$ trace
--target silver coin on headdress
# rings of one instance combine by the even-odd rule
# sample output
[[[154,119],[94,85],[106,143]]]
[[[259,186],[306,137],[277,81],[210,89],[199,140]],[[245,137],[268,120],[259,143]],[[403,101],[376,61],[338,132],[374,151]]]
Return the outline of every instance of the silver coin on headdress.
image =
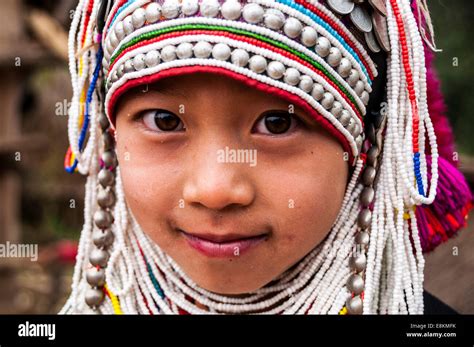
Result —
[[[364,34],[367,45],[372,52],[376,53],[380,52],[381,49],[373,32],[374,31],[370,31],[370,32]]]
[[[355,6],[353,0],[328,0],[328,4],[332,10],[342,15],[351,13],[353,10]]]
[[[368,0],[370,5],[381,14],[385,16],[387,15],[385,0]]]
[[[376,11],[375,11],[372,17],[372,20],[374,28],[373,30],[379,44],[384,51],[389,52],[390,50],[390,43],[388,34],[387,19]]]
[[[365,32],[369,32],[371,31],[373,27],[371,19],[371,17],[367,11],[368,10],[366,10],[360,6],[356,6],[350,14],[350,17],[355,26],[361,31]]]

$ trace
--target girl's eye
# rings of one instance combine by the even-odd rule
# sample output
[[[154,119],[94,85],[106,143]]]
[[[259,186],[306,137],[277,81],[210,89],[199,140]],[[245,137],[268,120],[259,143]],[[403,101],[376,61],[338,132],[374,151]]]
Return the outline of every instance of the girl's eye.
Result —
[[[183,123],[179,117],[172,113],[168,111],[162,110],[150,110],[152,111],[147,111],[142,114],[143,124],[144,122],[145,126],[151,130],[159,132],[163,132],[180,131],[185,129]]]
[[[278,112],[272,111],[261,117],[254,127],[253,132],[257,132],[267,134],[276,135],[283,134],[294,129],[298,124],[298,119],[287,112]]]

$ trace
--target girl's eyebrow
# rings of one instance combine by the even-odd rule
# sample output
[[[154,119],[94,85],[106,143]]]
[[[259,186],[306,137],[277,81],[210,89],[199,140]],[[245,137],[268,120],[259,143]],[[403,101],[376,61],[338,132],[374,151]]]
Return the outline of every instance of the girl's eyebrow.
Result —
[[[170,85],[165,84],[167,83],[155,83],[153,84],[144,86],[142,90],[143,92],[152,91],[168,96],[175,97],[181,97],[185,99],[189,99],[189,96],[183,90],[183,89],[178,86]]]

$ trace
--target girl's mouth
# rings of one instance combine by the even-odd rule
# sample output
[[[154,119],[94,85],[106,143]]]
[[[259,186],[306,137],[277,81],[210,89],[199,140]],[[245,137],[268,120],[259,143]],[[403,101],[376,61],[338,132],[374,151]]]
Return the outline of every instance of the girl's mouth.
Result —
[[[206,256],[219,258],[238,257],[245,253],[267,239],[269,234],[265,233],[253,236],[248,236],[236,234],[228,234],[220,235],[205,233],[190,233],[186,232],[181,229],[177,229],[183,235],[190,246]]]

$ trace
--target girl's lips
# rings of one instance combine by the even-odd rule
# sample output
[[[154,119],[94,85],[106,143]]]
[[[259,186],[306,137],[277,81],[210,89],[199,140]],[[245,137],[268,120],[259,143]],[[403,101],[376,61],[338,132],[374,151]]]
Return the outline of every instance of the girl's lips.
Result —
[[[235,235],[227,235],[223,237],[212,235],[198,235],[186,233],[182,230],[179,230],[184,236],[189,245],[201,253],[209,257],[236,257],[240,256],[263,241],[267,239],[267,233],[252,237],[246,237]]]

